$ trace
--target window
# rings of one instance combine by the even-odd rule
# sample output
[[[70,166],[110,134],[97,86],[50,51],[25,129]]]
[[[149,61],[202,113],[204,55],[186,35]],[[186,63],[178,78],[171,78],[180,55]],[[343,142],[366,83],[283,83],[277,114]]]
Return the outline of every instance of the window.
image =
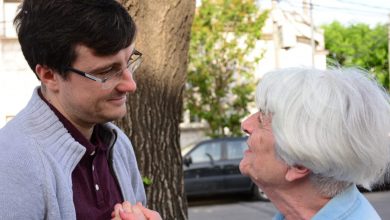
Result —
[[[212,158],[212,160],[216,161],[221,159],[221,147],[220,143],[206,143],[197,147],[190,155],[193,163],[208,162],[210,162]],[[211,159],[210,157],[211,155]]]
[[[227,159],[229,160],[236,159],[242,159],[243,157],[244,151],[248,148],[246,143],[245,140],[238,140],[236,141],[232,141],[226,142],[227,155]]]

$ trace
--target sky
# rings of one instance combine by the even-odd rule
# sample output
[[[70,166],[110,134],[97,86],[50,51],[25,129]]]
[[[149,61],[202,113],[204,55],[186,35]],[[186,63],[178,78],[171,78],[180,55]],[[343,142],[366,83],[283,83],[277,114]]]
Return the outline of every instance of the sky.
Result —
[[[384,24],[388,24],[390,19],[389,17],[390,11],[390,0],[321,0],[311,0],[313,7],[313,19],[316,26],[330,23],[335,20],[347,25],[354,23],[366,23],[372,26],[374,26],[379,23]],[[281,8],[288,10],[302,11],[303,0],[279,0],[278,3]],[[260,5],[265,4],[265,5],[270,4],[271,0],[258,0]],[[310,0],[306,1],[310,3]]]

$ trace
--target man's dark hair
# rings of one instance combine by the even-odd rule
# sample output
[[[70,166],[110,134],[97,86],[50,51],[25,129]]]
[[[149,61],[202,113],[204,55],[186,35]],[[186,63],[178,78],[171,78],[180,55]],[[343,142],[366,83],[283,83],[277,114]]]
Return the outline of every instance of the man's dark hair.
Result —
[[[24,0],[20,7],[14,21],[18,35],[19,40],[24,56],[30,67],[34,72],[37,64],[44,65],[58,71],[66,79],[65,67],[73,65],[72,64],[76,58],[75,47],[80,44],[93,49],[96,55],[101,56],[114,54],[127,47],[133,42],[136,30],[135,24],[126,10],[116,0]]]

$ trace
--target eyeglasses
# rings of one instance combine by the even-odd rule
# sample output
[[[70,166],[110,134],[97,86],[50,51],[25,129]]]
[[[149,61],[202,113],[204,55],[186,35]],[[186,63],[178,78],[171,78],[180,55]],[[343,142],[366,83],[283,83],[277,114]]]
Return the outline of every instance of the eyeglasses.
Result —
[[[113,67],[109,69],[102,72],[92,74],[70,67],[65,68],[65,71],[70,71],[89,79],[101,83],[103,89],[108,89],[112,88],[116,83],[118,81],[113,79],[119,79],[119,76],[121,76],[124,70],[127,68],[130,72],[134,79],[134,74],[137,68],[139,67],[143,60],[142,55],[143,54],[135,49],[134,50],[129,59],[126,68],[125,68],[121,69],[115,68]]]

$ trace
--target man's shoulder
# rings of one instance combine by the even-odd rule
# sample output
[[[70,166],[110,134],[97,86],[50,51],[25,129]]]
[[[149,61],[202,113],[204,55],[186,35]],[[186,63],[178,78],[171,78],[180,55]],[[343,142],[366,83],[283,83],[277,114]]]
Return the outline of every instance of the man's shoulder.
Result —
[[[28,216],[30,217],[36,214],[40,216],[44,216],[43,212],[44,208],[42,204],[44,200],[43,196],[44,188],[43,189],[45,174],[44,176],[45,169],[36,148],[31,140],[27,135],[19,133],[19,130],[8,130],[12,127],[5,127],[0,130],[0,172],[2,176],[0,179],[0,203],[2,206],[0,209],[0,216],[13,216],[8,219],[19,219],[19,216]],[[15,212],[22,203],[26,203],[26,205],[21,212]],[[26,212],[27,209],[29,213]]]
[[[28,135],[24,132],[23,125],[19,125],[15,123],[17,119],[12,119],[11,121],[7,123],[4,127],[0,129],[0,149],[1,153],[0,156],[4,153],[12,151],[16,151],[20,150],[28,152],[28,146],[31,145],[31,141]]]
[[[9,122],[2,128],[0,130],[0,169],[7,168],[12,170],[24,168],[22,169],[32,170],[36,166],[35,164],[40,163],[40,153],[35,139],[29,135],[25,128],[23,124],[20,124],[18,118],[14,118]]]
[[[7,130],[2,130],[0,133],[0,171],[2,176],[7,178],[0,178],[0,191],[6,190],[8,193],[15,194],[19,193],[16,191],[12,191],[12,189],[21,187],[24,184],[29,184],[31,189],[38,189],[42,183],[42,179],[44,176],[44,166],[41,159],[41,155],[33,142],[26,135],[10,135],[10,133],[4,132]]]

